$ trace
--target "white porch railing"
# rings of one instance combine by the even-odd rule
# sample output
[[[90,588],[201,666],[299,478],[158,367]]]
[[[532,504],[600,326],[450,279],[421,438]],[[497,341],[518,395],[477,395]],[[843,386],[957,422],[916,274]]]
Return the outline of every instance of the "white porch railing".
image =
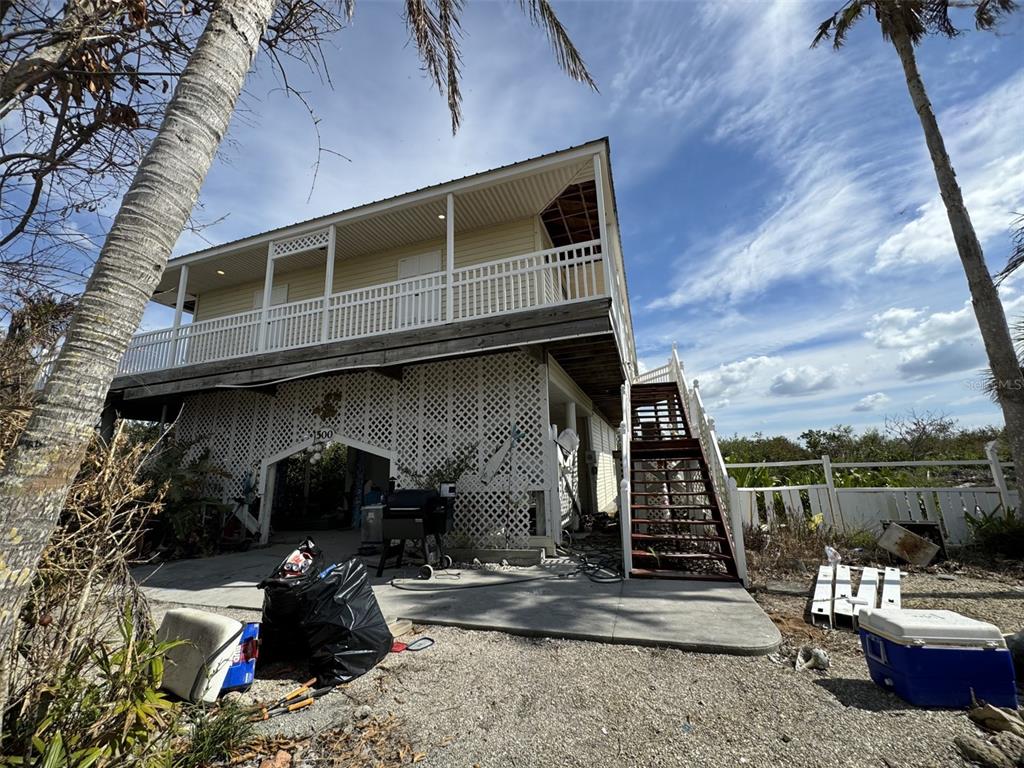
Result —
[[[939,524],[947,543],[958,547],[970,542],[970,529],[966,516],[1019,507],[1018,493],[1007,488],[1001,470],[1010,463],[999,461],[990,447],[987,460],[888,462],[831,462],[827,455],[817,460],[726,465],[728,469],[803,467],[821,467],[823,482],[780,486],[755,486],[739,487],[734,477],[729,479],[731,502],[742,525],[769,525],[792,516],[821,515],[824,525],[841,532],[868,531],[880,534],[882,521],[931,521]],[[887,468],[922,467],[971,467],[988,469],[992,477],[992,485],[968,486],[836,487],[833,469]]]
[[[267,310],[265,319],[260,309],[165,329],[135,334],[119,366],[119,374],[134,374],[255,354],[259,351],[275,351],[447,323],[447,275],[441,272],[333,294],[327,300],[327,318],[324,324],[324,299],[320,297],[273,306]],[[571,303],[609,295],[600,239],[456,269],[452,274],[452,321],[464,321],[545,306]]]

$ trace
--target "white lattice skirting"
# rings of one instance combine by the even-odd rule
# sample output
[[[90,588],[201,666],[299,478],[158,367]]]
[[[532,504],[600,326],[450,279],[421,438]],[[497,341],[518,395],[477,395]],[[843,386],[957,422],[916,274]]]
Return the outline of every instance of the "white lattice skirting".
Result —
[[[209,446],[213,458],[229,475],[218,488],[224,502],[239,494],[247,471],[259,478],[269,458],[289,454],[310,444],[319,433],[333,435],[332,439],[392,457],[394,472],[400,465],[425,470],[469,443],[477,443],[478,471],[508,437],[514,423],[524,435],[499,473],[484,484],[477,470],[460,479],[455,518],[455,536],[459,543],[477,547],[527,547],[529,532],[528,494],[545,490],[546,374],[544,366],[519,351],[405,367],[401,382],[369,371],[283,383],[274,396],[237,389],[199,394],[186,401],[176,427],[181,439]],[[541,520],[545,510],[537,509]]]

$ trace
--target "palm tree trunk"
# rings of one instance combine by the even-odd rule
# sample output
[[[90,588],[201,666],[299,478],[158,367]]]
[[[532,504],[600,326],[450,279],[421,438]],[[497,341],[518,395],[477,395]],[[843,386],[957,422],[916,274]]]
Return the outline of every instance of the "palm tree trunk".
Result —
[[[992,373],[997,383],[997,397],[1003,412],[1007,438],[1010,446],[1020,500],[1024,502],[1024,381],[1002,304],[995,285],[985,262],[983,252],[967,210],[933,110],[917,67],[913,44],[905,29],[897,22],[891,26],[891,38],[901,61],[911,99],[919,116],[954,239],[967,279],[976,318],[978,323]]]
[[[184,227],[222,139],[275,4],[275,0],[219,0],[176,88],[159,130],[138,169],[110,229],[69,328],[61,354],[26,427],[0,475],[0,650],[6,644],[43,550],[54,530],[66,493],[81,464],[119,362],[164,269],[173,246]]]

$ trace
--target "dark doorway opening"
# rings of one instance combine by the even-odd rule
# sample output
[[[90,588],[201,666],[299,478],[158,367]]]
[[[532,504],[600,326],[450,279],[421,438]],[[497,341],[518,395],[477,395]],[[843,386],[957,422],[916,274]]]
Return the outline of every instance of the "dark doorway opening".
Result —
[[[272,526],[276,531],[305,530],[337,530],[350,528],[360,520],[359,509],[365,504],[375,503],[387,490],[390,467],[390,459],[338,442],[312,445],[276,463],[273,496]]]

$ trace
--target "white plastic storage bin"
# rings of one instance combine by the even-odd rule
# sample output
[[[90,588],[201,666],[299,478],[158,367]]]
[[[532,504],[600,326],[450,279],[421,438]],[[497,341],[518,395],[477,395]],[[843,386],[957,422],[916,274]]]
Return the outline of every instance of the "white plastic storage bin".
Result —
[[[885,609],[863,609],[859,615],[860,638],[871,676],[875,683],[917,706],[957,708],[970,706],[973,698],[998,706],[1017,708],[1016,688],[1012,660],[1000,630],[992,624],[977,621],[948,610]]]

